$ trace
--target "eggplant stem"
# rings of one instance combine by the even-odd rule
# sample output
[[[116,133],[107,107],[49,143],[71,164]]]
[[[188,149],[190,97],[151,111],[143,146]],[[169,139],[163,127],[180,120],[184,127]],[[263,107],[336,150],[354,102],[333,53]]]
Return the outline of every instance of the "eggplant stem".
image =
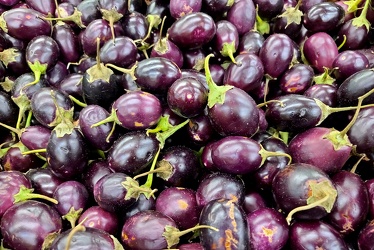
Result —
[[[350,171],[351,173],[355,173],[358,166],[362,160],[366,158],[366,156],[367,155],[363,154],[362,155],[359,159],[354,165],[351,169]]]

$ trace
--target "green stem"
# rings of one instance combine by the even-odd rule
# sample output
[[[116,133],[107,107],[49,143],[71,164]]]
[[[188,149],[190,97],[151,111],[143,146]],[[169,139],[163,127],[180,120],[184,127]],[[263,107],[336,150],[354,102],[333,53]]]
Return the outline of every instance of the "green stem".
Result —
[[[46,153],[46,148],[42,148],[44,149],[38,149],[27,151],[21,153],[24,155],[32,154],[41,153]]]
[[[69,95],[70,101],[71,99],[74,103],[83,108],[88,106],[87,105],[87,104],[83,102],[82,102],[76,98],[71,95]]]
[[[137,79],[135,75],[135,70],[137,66],[138,62],[137,62],[129,69],[125,69],[117,66],[113,64],[107,63],[109,64],[105,64],[106,67],[110,67],[117,70],[117,71],[121,72],[125,74],[129,74],[134,81]]]
[[[29,110],[25,125],[25,128],[29,127],[31,125],[32,115],[32,110]]]
[[[147,179],[144,185],[141,185],[144,187],[151,188],[153,181],[153,175],[152,173],[147,176]],[[161,150],[161,146],[159,146],[158,150],[152,162],[152,164],[150,170],[151,171],[153,171],[155,168],[158,157]]]

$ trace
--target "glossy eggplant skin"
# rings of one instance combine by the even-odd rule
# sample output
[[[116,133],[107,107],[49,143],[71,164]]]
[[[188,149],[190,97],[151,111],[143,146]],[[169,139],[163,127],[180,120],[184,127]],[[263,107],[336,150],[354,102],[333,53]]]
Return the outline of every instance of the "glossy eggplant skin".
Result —
[[[169,39],[177,45],[178,47],[183,48],[194,49],[199,48],[203,45],[208,43],[214,36],[216,32],[216,26],[213,19],[208,15],[204,13],[200,12],[195,12],[184,16],[176,21],[168,30]]]
[[[51,31],[51,26],[49,22],[41,18],[43,14],[37,11],[32,9],[18,8],[14,8],[7,11],[2,14],[0,19],[1,26],[0,24],[1,29],[13,37],[25,41],[29,41],[35,37],[41,35],[50,35]]]
[[[201,243],[204,249],[215,249],[220,250],[229,249],[248,250],[248,243],[247,222],[243,211],[233,200],[223,199],[215,200],[208,203],[203,209],[200,215],[199,224],[202,225],[208,225],[214,227],[220,231],[216,231],[211,229],[201,229],[199,234]]]
[[[75,128],[70,134],[66,134],[61,137],[59,137],[55,129],[51,134],[47,147],[47,158],[48,164],[54,174],[58,177],[69,180],[76,177],[86,168],[87,164],[87,148],[83,137],[81,133]]]
[[[333,249],[348,250],[348,248],[342,237],[340,235],[333,227],[326,223],[321,221],[315,220],[310,221],[299,221],[294,223],[290,228],[290,236],[289,240],[291,247],[291,249],[295,250],[314,249]]]

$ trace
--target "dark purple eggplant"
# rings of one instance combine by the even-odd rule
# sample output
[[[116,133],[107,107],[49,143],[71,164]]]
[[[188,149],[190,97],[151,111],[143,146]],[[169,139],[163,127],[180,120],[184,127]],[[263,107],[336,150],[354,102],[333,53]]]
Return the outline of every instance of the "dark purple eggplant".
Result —
[[[246,0],[238,0],[237,2],[236,0],[227,13],[227,20],[231,22],[232,24],[236,26],[239,35],[243,35],[253,29],[255,24],[255,19],[256,15],[255,6],[253,2],[254,1]]]
[[[334,2],[323,2],[317,4],[312,7],[305,13],[304,18],[303,24],[305,28],[314,33],[319,32],[328,32],[340,26],[344,21],[345,13],[344,8]]]
[[[64,78],[56,88],[62,92],[67,95],[70,95],[76,98],[81,98],[83,94],[82,85],[82,83],[83,75],[79,73],[71,73]]]
[[[100,38],[100,47],[102,47],[106,41],[110,40],[112,38],[109,24],[106,20],[102,19],[98,19],[89,23],[89,24],[83,32],[82,36],[80,38],[82,46],[83,52],[87,55],[93,57],[97,56],[97,45],[96,47],[97,42],[97,38]]]
[[[23,201],[25,202],[20,202],[14,205],[5,212],[2,218],[0,228],[5,244],[15,250],[28,249],[33,250],[37,250],[41,249],[45,238],[54,234],[59,233],[62,229],[62,224],[61,217],[55,209],[44,203],[37,201]]]
[[[60,51],[60,57],[63,62],[67,64],[67,63],[74,62],[78,62],[81,54],[81,47],[78,41],[78,37],[75,35],[74,31],[71,26],[65,23],[57,23],[53,28],[52,37],[57,43],[59,47]]]
[[[118,37],[113,40],[109,40],[104,43],[100,50],[100,59],[102,63],[107,64],[107,63],[114,64],[119,67],[128,67],[136,62],[136,55],[137,49],[135,44],[133,40],[128,37],[121,36],[123,37]]]
[[[310,64],[314,68],[320,73],[324,72],[324,68],[332,69],[334,59],[338,56],[338,49],[336,44],[332,37],[328,34],[324,32],[318,32],[308,37],[303,46],[303,52],[306,59]]]
[[[283,212],[288,213],[287,220],[289,225],[293,217],[300,219],[320,219],[330,213],[335,203],[337,196],[337,191],[332,181],[327,174],[312,165],[301,163],[295,163],[285,167],[278,172],[273,179],[272,188],[274,198],[278,206]]]
[[[221,199],[231,199],[236,202],[240,205],[243,202],[245,193],[244,186],[244,182],[238,177],[218,172],[207,175],[201,182],[200,182],[196,192],[196,198],[198,205],[202,208],[212,200]]]
[[[82,223],[81,225],[102,230],[112,235],[116,234],[119,227],[119,221],[117,215],[109,212],[103,209],[99,206],[92,206],[84,211],[79,218],[78,223],[78,224]]]
[[[248,234],[249,242],[251,249],[282,249],[286,245],[288,238],[289,228],[283,214],[273,209],[269,208],[261,208],[249,214],[246,218],[248,226]]]
[[[51,26],[49,22],[43,19],[43,14],[35,10],[26,8],[15,8],[9,10],[5,12],[1,15],[1,23],[0,27],[3,31],[16,38],[27,42],[31,40],[35,37],[42,35],[50,35],[51,31]]]
[[[245,52],[252,53],[256,55],[258,55],[260,50],[263,45],[265,38],[259,32],[255,31],[249,31],[244,34],[243,35],[240,39],[238,47],[238,52],[241,54]]]
[[[308,249],[320,249],[318,248],[327,249],[336,249],[347,250],[349,249],[341,236],[333,227],[326,223],[322,221],[316,220],[311,220],[309,221],[298,221],[291,225],[290,230],[289,237],[290,247],[295,250]]]
[[[337,106],[337,87],[336,85],[324,84],[316,84],[314,85],[313,85],[309,88],[303,93],[306,96],[310,98],[317,99],[324,103],[324,104],[328,106],[333,107]]]
[[[172,84],[168,90],[167,95],[167,102],[172,111],[182,117],[187,118],[191,118],[196,116],[202,114],[207,104],[208,99],[207,90],[205,87],[198,79],[190,77],[184,77],[177,80]]]
[[[108,163],[104,160],[95,160],[97,161],[90,162],[88,166],[84,172],[82,174],[82,181],[85,186],[90,193],[91,194],[93,194],[94,187],[97,182],[103,177],[108,174],[113,173],[113,171],[109,168]]]
[[[209,119],[206,115],[201,115],[190,119],[189,124],[188,122],[187,132],[191,141],[195,144],[198,145],[203,145],[205,146],[208,142],[213,140],[217,135],[212,126]]]
[[[180,229],[184,230],[185,229],[191,228],[197,224],[198,224],[199,220],[200,211],[196,200],[195,191],[191,189],[180,188],[176,187],[172,187],[164,190],[158,195],[156,200],[155,209],[165,215],[168,216],[174,220]]]
[[[234,57],[234,55],[236,52],[238,47],[239,41],[239,34],[237,30],[235,25],[234,25],[230,22],[225,20],[221,20],[216,23],[216,33],[213,39],[214,49],[218,52],[223,56],[225,57],[229,57],[233,63],[237,63]]]
[[[259,192],[249,191],[245,194],[243,205],[242,206],[247,216],[255,211],[259,209],[265,208],[267,207],[266,203],[264,199]]]
[[[87,228],[82,225],[80,225],[72,229],[63,232],[54,239],[49,248],[49,249],[54,250],[61,250],[68,249],[72,250],[87,249],[91,249],[112,250],[121,249],[119,241],[115,237],[104,231],[99,229],[88,227]]]
[[[29,150],[20,142],[18,142],[8,148],[5,154],[2,156],[1,161],[1,166],[2,164],[4,170],[6,171],[13,170],[23,172],[27,172],[28,170],[41,167],[44,163],[36,155],[28,154],[24,155],[23,153]]]
[[[365,69],[369,68],[369,62],[367,58],[361,53],[357,51],[356,51],[347,50],[342,52],[335,58],[333,62],[334,74],[335,78],[339,81],[342,82],[349,77],[355,73]]]
[[[248,235],[248,229],[244,212],[233,199],[219,199],[217,200],[213,200],[204,206],[203,210],[201,212],[199,222],[202,225],[207,225],[215,228],[218,230],[206,229],[201,229],[199,234],[200,242],[204,249],[238,249],[244,250],[248,249],[249,242]]]
[[[263,64],[261,60],[257,55],[243,52],[239,55],[235,57],[236,64],[231,63],[225,71],[224,78],[223,80],[224,84],[234,86],[238,88],[242,89],[247,92],[249,92],[259,87],[262,79],[264,75],[264,68]]]
[[[124,220],[126,220],[132,216],[138,213],[138,212],[150,210],[155,210],[156,200],[157,199],[152,196],[151,196],[147,198],[144,194],[140,194],[138,198],[130,207],[126,209],[125,213],[121,214],[122,215]]]
[[[212,17],[205,13],[201,12],[194,12],[186,15],[174,22],[172,26],[169,28],[168,33],[169,39],[177,45],[178,47],[183,48],[194,49],[199,48],[204,45],[211,41],[216,33],[216,25],[213,20]]]
[[[283,74],[279,82],[281,90],[285,93],[290,94],[301,94],[305,92],[312,84],[314,75],[313,69],[308,65],[302,64],[295,64]]]
[[[33,9],[40,12],[45,15],[52,15],[56,12],[55,11],[56,6],[54,1],[52,0],[43,1],[43,3],[33,0],[25,0],[25,3],[31,7]]]
[[[170,3],[169,7],[170,9],[170,14],[173,18],[177,19],[183,17],[183,16],[193,12],[200,12],[202,5],[202,0],[182,0],[184,1],[176,0],[171,0]]]
[[[50,169],[48,168],[38,168],[36,169],[30,169],[26,174],[27,178],[30,180],[32,187],[35,191],[36,193],[40,194],[45,195],[52,198],[54,192],[58,186],[62,183],[63,183],[63,180],[54,175]]]
[[[265,20],[269,20],[275,17],[282,12],[283,7],[284,3],[284,0],[276,0],[268,1],[260,0],[257,0],[253,1],[255,6],[258,5],[258,14],[261,18]]]
[[[285,153],[277,152],[273,152],[265,150],[259,143],[252,139],[241,136],[227,136],[217,141],[216,141],[212,147],[211,155],[214,166],[219,170],[226,173],[233,174],[247,174],[252,173],[259,169],[263,165],[265,161],[268,157],[277,156],[285,156],[289,158],[289,164],[291,161],[291,156]]]
[[[66,64],[60,61],[57,61],[57,62],[51,69],[46,72],[44,79],[48,82],[49,86],[57,86],[59,85],[61,81],[65,79],[65,77],[69,75],[69,71]]]
[[[1,52],[0,53],[0,59],[6,68],[6,69],[10,71],[10,73],[17,75],[21,75],[26,73],[30,70],[28,65],[26,61],[25,52],[16,48],[12,47],[13,48],[6,49]]]
[[[55,190],[53,194],[53,198],[55,198],[58,202],[58,204],[55,204],[54,207],[65,220],[69,221],[72,228],[75,227],[75,224],[78,219],[83,211],[86,207],[88,202],[89,194],[85,186],[81,183],[77,181],[65,181],[58,186]]]
[[[327,219],[330,224],[334,226],[339,233],[345,236],[354,232],[355,231],[360,230],[361,226],[365,223],[369,209],[369,198],[368,191],[363,181],[360,176],[354,173],[346,171],[341,171],[332,176],[332,180],[337,190],[338,194],[335,204]]]
[[[129,177],[125,174],[121,173],[111,173],[104,176],[95,184],[94,189],[94,196],[95,200],[99,206],[107,211],[112,213],[119,212],[131,206],[136,200],[128,196],[128,190],[121,184]]]

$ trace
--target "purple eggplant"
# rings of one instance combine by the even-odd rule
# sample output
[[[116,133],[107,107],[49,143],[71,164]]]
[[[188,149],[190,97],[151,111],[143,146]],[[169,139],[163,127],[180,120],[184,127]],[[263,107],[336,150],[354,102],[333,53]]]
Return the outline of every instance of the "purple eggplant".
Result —
[[[283,212],[288,213],[287,220],[289,225],[293,217],[299,219],[320,219],[330,213],[335,203],[337,196],[337,191],[332,181],[326,173],[312,165],[301,163],[296,163],[289,165],[279,171],[274,178],[272,185],[273,196],[277,204]]]
[[[305,92],[312,84],[314,75],[313,69],[308,65],[302,64],[295,64],[283,74],[279,82],[281,90],[285,93],[292,94],[301,94]]]
[[[246,218],[248,226],[248,236],[251,248],[252,249],[282,249],[286,245],[288,238],[289,229],[286,221],[283,215],[279,212],[273,209],[269,208],[261,208],[249,214]]]
[[[267,207],[266,203],[264,199],[261,195],[260,193],[252,191],[248,191],[245,195],[244,201],[242,206],[247,216],[252,213],[259,209],[265,208]]]
[[[168,30],[169,39],[177,45],[178,47],[183,48],[194,49],[199,48],[204,45],[211,41],[216,33],[216,25],[213,20],[212,17],[205,13],[201,12],[194,12],[186,15],[174,22],[172,26]]]
[[[347,250],[349,249],[345,242],[339,233],[331,226],[325,222],[316,220],[310,221],[299,221],[294,223],[290,228],[290,233],[289,240],[291,248],[296,250],[307,249],[320,249],[318,248],[327,249],[336,249]]]
[[[30,180],[32,187],[35,191],[36,193],[44,195],[52,198],[54,192],[58,186],[62,183],[63,183],[63,180],[55,176],[49,168],[38,168],[36,169],[30,169],[26,174],[27,178]]]
[[[335,59],[334,59],[332,67],[337,70],[334,70],[334,75],[337,80],[341,82],[342,82],[349,77],[355,73],[365,69],[369,68],[369,62],[367,58],[361,53],[357,51],[353,51],[347,50],[340,53],[339,54]]]
[[[248,228],[244,212],[238,204],[231,199],[217,199],[206,204],[201,212],[199,222],[202,225],[207,225],[216,228],[216,230],[208,229],[201,229],[199,234],[200,242],[204,249],[238,249],[244,250],[248,249],[249,240],[248,237]]]
[[[107,211],[103,209],[99,206],[92,206],[84,211],[79,218],[78,223],[78,224],[82,223],[81,225],[102,230],[112,235],[116,234],[119,227],[119,221],[117,215]]]
[[[238,0],[237,2],[236,0],[227,13],[227,20],[231,22],[232,24],[236,26],[239,35],[243,35],[253,29],[255,24],[255,19],[256,15],[255,6],[252,0]]]
[[[183,17],[183,16],[193,12],[200,12],[202,5],[202,0],[182,0],[184,1],[176,0],[171,0],[169,8],[170,8],[170,14],[173,18],[177,19]]]
[[[97,161],[90,162],[87,168],[82,174],[82,181],[85,186],[90,193],[91,194],[93,194],[95,184],[103,177],[109,174],[114,172],[109,168],[108,163],[104,160],[95,160]]]
[[[15,250],[27,249],[34,250],[41,249],[45,238],[54,234],[59,233],[62,229],[62,224],[61,217],[55,209],[44,203],[36,201],[25,201],[16,204],[7,210],[5,214],[3,215],[0,226],[2,236],[5,244]]]

